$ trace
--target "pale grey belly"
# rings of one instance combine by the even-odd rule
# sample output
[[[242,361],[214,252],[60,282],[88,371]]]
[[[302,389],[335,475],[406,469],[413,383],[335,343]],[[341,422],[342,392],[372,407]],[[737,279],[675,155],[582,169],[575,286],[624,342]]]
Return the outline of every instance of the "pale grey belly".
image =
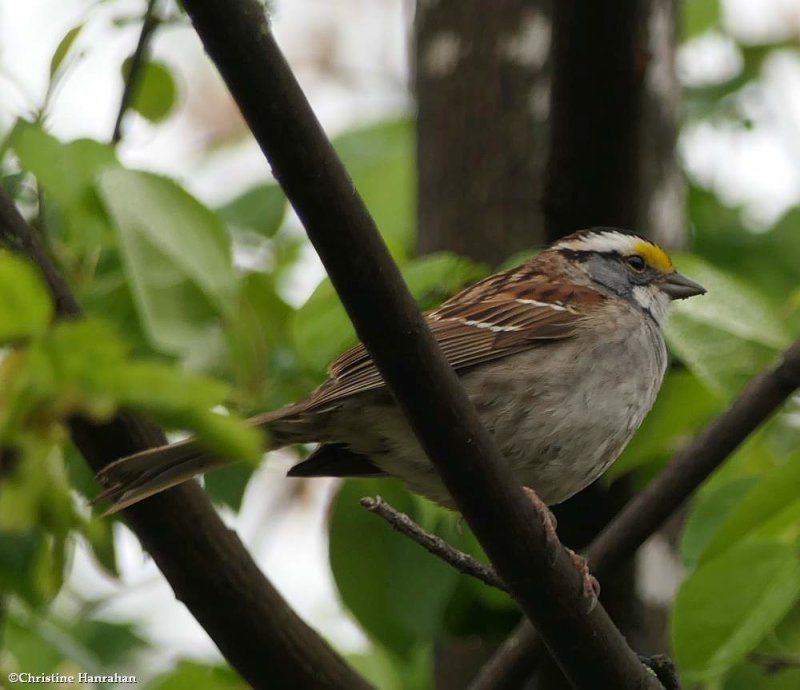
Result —
[[[650,409],[663,379],[666,356],[660,333],[648,324],[623,339],[597,341],[586,356],[576,357],[560,344],[538,347],[464,373],[462,381],[479,414],[522,484],[533,488],[547,504],[560,503],[595,480],[617,458]],[[442,504],[452,506],[448,494],[399,411],[392,405],[358,406],[358,415],[350,414],[345,403],[340,419],[343,427],[352,427],[339,436],[356,451],[366,454],[383,470],[403,480],[412,490]]]

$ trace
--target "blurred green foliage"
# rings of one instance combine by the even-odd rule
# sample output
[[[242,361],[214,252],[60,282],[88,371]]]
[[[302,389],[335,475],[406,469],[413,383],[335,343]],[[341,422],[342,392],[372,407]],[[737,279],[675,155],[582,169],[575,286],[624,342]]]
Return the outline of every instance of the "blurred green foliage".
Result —
[[[112,146],[97,140],[60,141],[44,124],[57,86],[78,58],[83,22],[66,33],[49,63],[50,88],[40,109],[2,133],[2,183],[28,215],[87,311],[86,319],[56,322],[48,294],[34,268],[5,252],[0,259],[0,676],[13,670],[115,672],[138,668],[150,643],[128,624],[101,620],[90,601],[82,611],[66,614],[52,605],[62,587],[77,540],[84,540],[109,578],[118,575],[111,520],[92,519],[84,501],[98,491],[90,471],[68,440],[66,422],[73,413],[104,421],[122,405],[146,413],[166,428],[194,432],[209,446],[244,459],[257,459],[259,440],[238,415],[277,407],[301,396],[324,378],[327,363],[356,340],[329,280],[324,280],[301,304],[289,298],[288,286],[304,268],[305,239],[298,231],[280,187],[266,178],[213,208],[176,181],[121,165]],[[798,407],[796,399],[754,436],[702,487],[689,509],[679,548],[686,572],[672,611],[672,649],[688,687],[706,690],[786,690],[800,686],[800,472]],[[689,179],[687,213],[692,229],[691,253],[675,257],[680,269],[710,288],[708,297],[679,304],[666,332],[673,363],[655,407],[608,477],[635,471],[645,483],[800,332],[800,209],[792,209],[770,227],[754,232],[739,209],[726,206],[713,191]],[[453,515],[411,495],[391,479],[344,481],[330,512],[330,563],[341,600],[372,641],[371,649],[349,659],[382,689],[430,689],[433,648],[449,638],[475,635],[499,642],[519,616],[508,596],[454,572],[359,507],[360,496],[379,494],[419,523],[481,559],[485,558],[473,535]],[[487,274],[487,267],[451,254],[415,256],[415,171],[413,122],[399,118],[344,133],[335,144],[421,307],[429,308]],[[772,54],[797,48],[779,41],[763,45],[736,45],[742,69],[721,81],[686,89],[685,124],[726,122],[748,127],[741,94],[756,82]],[[179,102],[178,80],[168,65],[149,60],[132,106],[138,116],[155,123],[168,118]],[[167,690],[198,687],[227,690],[245,686],[228,668],[184,661],[148,682],[147,687]],[[206,486],[213,500],[238,510],[253,466],[244,463],[208,477]],[[684,41],[724,29],[718,0],[685,0],[683,18]]]

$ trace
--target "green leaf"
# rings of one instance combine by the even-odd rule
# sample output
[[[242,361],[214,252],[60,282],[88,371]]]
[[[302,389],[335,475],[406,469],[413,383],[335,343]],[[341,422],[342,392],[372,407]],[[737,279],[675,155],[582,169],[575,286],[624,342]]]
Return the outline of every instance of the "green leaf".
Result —
[[[710,29],[718,24],[720,16],[720,0],[685,0],[681,7],[683,16],[684,32],[683,36],[685,40],[696,36]]]
[[[163,63],[151,60],[140,66],[139,81],[135,87],[131,107],[146,119],[154,123],[162,122],[174,109],[177,99],[177,85],[170,69]],[[121,70],[123,81],[128,79],[132,58],[128,58],[122,63]]]
[[[95,265],[92,279],[76,286],[80,303],[88,314],[100,314],[120,333],[124,333],[126,340],[134,351],[141,354],[156,354],[143,329],[130,283],[127,277],[119,251],[107,251],[101,253],[98,261]]]
[[[113,381],[112,391],[121,404],[150,414],[167,427],[188,429],[195,433],[200,443],[216,454],[235,460],[244,460],[256,463],[262,458],[263,432],[237,417],[213,413],[209,409],[225,400],[229,390],[228,385],[212,379],[190,374],[162,364],[147,362],[133,362],[123,367]]]
[[[322,282],[303,306],[295,312],[292,327],[292,332],[299,356],[314,368],[321,370],[333,359],[355,343],[356,335],[330,281],[326,279]],[[402,272],[410,290],[423,310],[433,307],[462,288],[485,276],[488,271],[486,266],[446,252],[422,256],[402,266]]]
[[[177,415],[187,408],[205,411],[225,400],[229,393],[228,385],[220,381],[186,372],[169,365],[157,362],[139,361],[128,363],[120,374],[114,377],[113,392],[127,404],[135,406],[148,406],[163,416]]]
[[[794,604],[800,591],[800,563],[793,548],[781,543],[766,541],[750,541],[735,546],[717,558],[701,564],[683,584],[676,597],[672,620],[672,638],[677,664],[689,685],[721,675],[754,648]]]
[[[780,466],[769,472],[755,484],[750,491],[737,502],[733,510],[728,513],[702,555],[703,561],[715,558],[728,549],[750,537],[758,536],[762,537],[767,536],[794,544],[800,542],[800,454],[795,453]]]
[[[728,399],[739,391],[746,382],[773,360],[777,350],[788,343],[788,336],[768,300],[756,290],[698,258],[684,255],[679,262],[682,271],[705,286],[709,294],[677,304],[665,327],[665,336],[671,349],[696,376],[713,391]]]
[[[776,351],[754,342],[741,339],[676,312],[663,329],[671,350],[708,388],[725,400],[731,400],[746,384],[755,375],[764,369],[775,359]]]
[[[3,252],[0,256],[0,344],[16,339],[37,336],[46,330],[53,316],[52,300],[37,270],[27,262]]]
[[[237,279],[231,260],[229,238],[220,219],[173,181],[148,173],[114,169],[103,174],[99,183],[100,194],[113,220],[119,237],[121,250],[145,331],[154,347],[162,351],[181,356],[193,367],[210,367],[218,360],[224,348],[220,319],[230,311],[237,292]]]
[[[82,531],[91,549],[93,555],[98,564],[111,576],[118,577],[119,573],[117,566],[116,552],[113,531],[113,520],[105,519],[100,520],[90,519],[84,523]]]
[[[235,316],[230,323],[227,342],[234,368],[235,388],[241,402],[248,407],[261,407],[268,390],[274,389],[276,377],[283,371],[296,380],[299,376],[292,364],[297,360],[290,342],[288,328],[293,309],[279,296],[273,274],[251,272],[243,275]],[[284,399],[277,403],[281,405],[290,401]]]
[[[397,663],[397,658],[387,653],[380,646],[376,646],[365,653],[348,654],[345,659],[351,667],[375,687],[384,690],[405,690],[401,673],[402,665]]]
[[[33,433],[18,436],[11,445],[19,454],[19,460],[14,466],[14,471],[4,479],[2,497],[0,504],[0,528],[17,532],[25,532],[41,528],[47,530],[55,539],[50,550],[53,561],[62,560],[64,553],[63,539],[78,522],[64,467],[59,454],[54,451],[53,444],[38,434],[34,423]]]
[[[230,226],[242,230],[249,230],[269,238],[273,237],[281,226],[287,210],[288,203],[282,189],[277,184],[258,184],[216,210],[222,220]]]
[[[43,536],[37,532],[28,532],[0,531],[0,589],[15,591],[28,600],[35,602],[39,598],[31,576],[35,563],[43,544]]]
[[[540,253],[541,249],[539,248],[532,247],[519,250],[506,259],[498,268],[498,270],[507,270],[521,265]]]
[[[422,310],[433,308],[466,286],[474,283],[488,275],[489,271],[488,266],[448,252],[439,252],[417,258],[405,265],[402,270],[403,276],[411,292]]]
[[[135,652],[140,650],[147,645],[142,638],[135,632],[134,626],[130,623],[121,623],[98,620],[79,619],[70,621],[65,631],[78,643],[91,652],[96,658],[99,663],[108,668],[122,664]]]
[[[796,690],[800,685],[800,607],[796,604],[790,612],[753,652],[745,663],[738,665],[725,677],[724,690]]]
[[[690,569],[695,566],[709,543],[723,522],[758,480],[754,476],[739,476],[719,483],[700,495],[693,505],[681,536],[680,551],[684,562]]]
[[[200,688],[207,688],[211,690],[246,690],[250,687],[230,668],[221,666],[210,666],[191,661],[184,660],[180,662],[175,669],[159,676],[148,685],[149,690],[196,690]]]
[[[39,529],[28,532],[16,532],[0,530],[0,590],[15,592],[32,606],[40,606],[50,601],[60,589],[63,579],[63,542],[54,541]]]
[[[95,180],[100,170],[116,164],[113,148],[94,140],[80,139],[65,144],[47,133],[38,125],[19,120],[11,136],[11,143],[24,169],[34,174],[40,187],[45,193],[45,209],[49,209],[50,202],[54,203],[62,213],[65,241],[73,252],[89,248],[94,249],[109,239],[108,219],[96,193]]]
[[[764,644],[760,646],[760,651],[770,654],[782,654],[791,653],[800,659],[800,606],[796,603],[792,609],[776,627],[774,634],[767,639]]]
[[[291,332],[300,358],[315,369],[321,371],[336,357],[357,341],[356,334],[346,314],[330,281],[326,278],[314,291],[307,301],[295,312],[291,325]]]
[[[745,279],[771,299],[775,309],[782,306],[787,295],[800,284],[800,263],[794,259],[800,252],[800,209],[791,209],[767,232],[754,232],[742,224],[742,209],[728,207],[710,191],[691,185],[689,189],[689,210],[697,232],[694,241],[694,251],[730,273]]]
[[[411,254],[416,235],[415,211],[416,207],[415,185],[416,175],[414,157],[415,136],[413,122],[407,119],[383,123],[349,132],[334,138],[333,144],[353,180],[356,188],[364,200],[393,256],[401,262]]]
[[[130,359],[125,345],[105,322],[85,318],[81,321],[60,322],[15,359],[8,358],[0,369],[0,396],[6,395],[7,399],[0,398],[0,430],[3,439],[39,438],[50,424],[57,424],[77,413],[101,421],[109,418],[119,406],[125,406],[148,414],[167,427],[192,430],[202,444],[211,451],[234,460],[258,461],[262,456],[262,433],[240,418],[215,413],[210,410],[226,400],[230,390],[227,384],[181,370],[165,363]],[[22,463],[24,469],[31,463]]]
[[[240,510],[245,490],[253,472],[252,467],[246,464],[235,464],[218,470],[205,476],[204,482],[206,492],[213,501],[227,506],[237,512]]]
[[[403,657],[407,657],[420,640],[431,639],[441,627],[447,602],[457,583],[458,573],[406,538],[396,533],[380,519],[367,513],[358,503],[362,496],[381,495],[396,508],[414,517],[414,501],[408,493],[392,480],[349,480],[344,483],[333,504],[331,517],[329,555],[334,578],[343,601],[371,637]]]
[[[751,664],[747,664],[736,668],[726,679],[722,690],[797,690],[800,686],[800,668],[786,668],[775,671]],[[777,657],[782,659],[784,654]]]
[[[127,353],[126,347],[114,331],[101,321],[87,319],[80,321],[70,321],[58,323],[47,336],[31,348],[29,368],[35,376],[30,383],[31,392],[40,396],[34,403],[47,407],[50,416],[60,417],[81,412],[100,421],[109,418],[115,410],[117,398],[117,377],[124,375],[124,366]]]
[[[64,60],[70,51],[75,41],[84,27],[84,23],[81,23],[71,29],[63,36],[56,49],[51,59],[49,74],[51,83],[56,76]]]
[[[265,444],[263,432],[237,417],[207,413],[195,419],[189,418],[194,422],[187,427],[194,431],[199,441],[214,454],[236,461],[241,460],[256,464],[261,460]]]
[[[25,189],[24,184],[27,176],[25,172],[12,172],[0,174],[0,184],[10,197],[18,201],[23,200],[28,201],[30,196],[29,190]]]
[[[30,615],[20,615],[19,606],[10,607],[4,617],[3,642],[3,648],[12,654],[18,669],[38,668],[42,674],[53,671],[64,658],[56,642],[42,633],[41,626],[31,625]]]
[[[780,320],[774,312],[770,303],[758,290],[696,256],[685,254],[677,258],[681,271],[703,285],[709,293],[700,297],[676,302],[675,311],[692,320],[704,323],[737,337],[774,348],[781,348],[788,344],[788,337]]]
[[[95,478],[95,475],[80,452],[77,450],[73,444],[67,443],[63,449],[64,461],[69,483],[71,487],[87,498],[92,498],[98,493],[100,488]]]

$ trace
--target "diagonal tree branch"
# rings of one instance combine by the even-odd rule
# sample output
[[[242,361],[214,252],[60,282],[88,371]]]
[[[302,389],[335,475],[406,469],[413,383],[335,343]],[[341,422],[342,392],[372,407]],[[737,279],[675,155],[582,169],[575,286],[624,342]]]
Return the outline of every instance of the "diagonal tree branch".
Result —
[[[147,62],[150,44],[154,34],[161,21],[156,13],[157,0],[149,0],[143,18],[139,36],[134,52],[131,57],[128,72],[126,76],[111,139],[113,145],[118,144],[122,138],[122,123],[139,87],[144,67]]]
[[[184,5],[210,56],[216,64],[304,226],[358,332],[425,449],[498,572],[524,610],[537,625],[554,657],[576,688],[659,688],[656,677],[642,666],[600,605],[589,611],[582,593],[582,579],[565,550],[547,535],[544,511],[538,511],[523,493],[468,400],[421,317],[366,208],[324,134],[274,40],[260,4],[255,0],[184,0]]]
[[[713,421],[693,441],[677,454],[660,475],[628,504],[606,527],[590,545],[586,554],[594,573],[601,578],[620,566],[667,520],[749,435],[768,419],[800,386],[800,340],[784,351],[778,363],[753,379],[728,409]],[[540,652],[541,640],[530,622],[525,619],[489,661],[471,686],[471,690],[499,690],[516,687],[521,679],[527,676]]]
[[[200,487],[190,482],[126,510],[125,517],[172,587],[177,598],[184,603],[214,641],[233,667],[255,688],[299,688],[305,690],[367,690],[370,686],[335,653],[324,640],[299,618],[260,571],[235,533],[224,525]],[[125,412],[106,424],[98,425],[81,418],[71,420],[72,439],[95,472],[118,458],[167,442],[163,433],[150,422]],[[81,310],[65,281],[43,249],[35,232],[24,220],[5,190],[0,186],[0,237],[7,245],[30,258],[40,269],[49,287],[60,317],[79,317]]]

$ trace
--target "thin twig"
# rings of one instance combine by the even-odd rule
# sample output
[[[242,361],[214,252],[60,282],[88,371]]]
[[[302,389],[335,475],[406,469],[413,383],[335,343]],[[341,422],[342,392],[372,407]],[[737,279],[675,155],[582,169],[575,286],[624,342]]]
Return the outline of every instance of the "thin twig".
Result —
[[[421,546],[429,552],[465,574],[473,577],[488,585],[507,592],[505,585],[490,565],[483,564],[471,556],[457,549],[441,538],[425,530],[411,519],[408,515],[399,511],[383,500],[379,495],[373,498],[367,497],[362,498],[360,502],[365,509],[380,516],[396,530]]]
[[[747,657],[750,662],[763,668],[767,675],[773,675],[788,669],[795,669],[800,668],[800,657],[787,655],[776,655],[759,652],[751,652]]]
[[[122,138],[122,122],[132,102],[139,84],[143,69],[147,61],[151,41],[155,31],[161,21],[155,10],[159,0],[149,0],[144,16],[136,48],[131,58],[128,72],[126,76],[111,140],[112,145],[118,144]]]

